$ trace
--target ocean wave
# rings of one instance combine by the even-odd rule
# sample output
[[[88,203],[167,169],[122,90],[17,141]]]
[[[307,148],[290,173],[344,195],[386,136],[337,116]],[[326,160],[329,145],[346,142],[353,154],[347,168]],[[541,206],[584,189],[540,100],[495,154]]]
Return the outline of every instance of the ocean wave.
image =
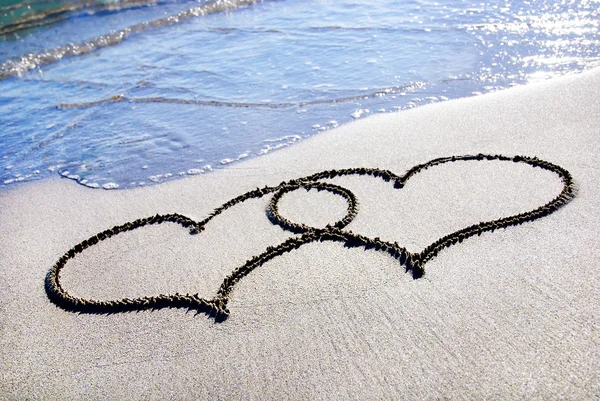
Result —
[[[56,0],[38,0],[34,2],[24,2],[4,6],[0,6],[0,12],[7,20],[5,24],[0,23],[0,35],[10,35],[25,30],[54,23],[69,17],[85,14],[92,15],[98,12],[119,11],[144,6],[164,4],[166,0],[111,0],[107,1],[89,0],[72,1],[57,4]]]
[[[103,48],[119,44],[133,34],[142,33],[150,29],[172,25],[196,17],[204,16],[216,13],[230,11],[245,6],[258,3],[263,0],[218,0],[213,2],[189,9],[170,16],[146,22],[139,23],[112,33],[96,37],[86,42],[75,44],[69,44],[39,53],[31,54],[8,60],[0,64],[0,80],[23,73],[29,70],[58,61],[64,58],[88,54]]]

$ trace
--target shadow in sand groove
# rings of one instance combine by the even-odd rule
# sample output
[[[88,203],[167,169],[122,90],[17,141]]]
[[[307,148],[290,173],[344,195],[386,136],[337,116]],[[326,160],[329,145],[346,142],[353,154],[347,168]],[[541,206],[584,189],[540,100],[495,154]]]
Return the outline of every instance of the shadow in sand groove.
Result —
[[[198,222],[179,214],[157,215],[132,221],[101,232],[76,245],[65,253],[48,272],[45,282],[45,289],[50,300],[64,310],[83,313],[114,313],[138,310],[168,308],[186,308],[209,315],[219,322],[230,316],[227,304],[235,284],[255,269],[272,259],[312,242],[334,241],[343,243],[347,247],[361,247],[384,252],[396,259],[416,280],[425,274],[424,265],[443,249],[461,242],[465,239],[485,232],[529,222],[551,214],[574,198],[574,188],[571,174],[560,166],[532,157],[477,154],[439,158],[414,166],[401,177],[389,171],[373,168],[355,168],[324,171],[304,177],[283,182],[276,186],[258,188],[232,199],[215,209],[209,216]],[[176,223],[189,230],[190,234],[199,234],[205,229],[208,222],[226,210],[249,199],[262,197],[274,193],[267,209],[267,216],[271,222],[299,235],[291,238],[276,246],[270,246],[262,253],[251,258],[224,279],[215,297],[211,299],[200,298],[197,294],[178,294],[103,301],[73,297],[60,284],[60,273],[68,261],[86,249],[123,232],[131,231],[144,226],[169,222]],[[393,183],[395,189],[402,189],[413,176],[428,168],[447,163],[465,161],[496,161],[522,163],[558,174],[563,183],[563,189],[553,200],[533,210],[503,218],[472,225],[438,239],[420,252],[411,253],[397,243],[392,243],[356,234],[344,229],[357,215],[358,207],[355,195],[344,187],[318,181],[339,176],[358,175],[367,175]],[[300,188],[322,190],[341,196],[348,202],[347,214],[343,219],[324,228],[316,228],[293,222],[280,215],[278,208],[278,202],[284,194]]]

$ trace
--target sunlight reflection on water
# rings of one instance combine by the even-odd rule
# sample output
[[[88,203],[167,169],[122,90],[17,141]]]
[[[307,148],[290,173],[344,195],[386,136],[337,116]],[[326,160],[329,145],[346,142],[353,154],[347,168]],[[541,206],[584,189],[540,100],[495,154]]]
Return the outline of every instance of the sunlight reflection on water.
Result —
[[[19,60],[32,60],[43,51],[49,62],[0,81],[0,119],[3,128],[0,155],[0,179],[5,185],[60,174],[88,186],[109,188],[145,185],[191,174],[204,173],[244,158],[260,155],[291,144],[316,133],[379,112],[391,112],[440,101],[479,94],[575,72],[600,65],[598,2],[482,2],[453,0],[440,3],[425,1],[310,1],[267,1],[232,11],[196,17],[129,35],[120,45],[94,48],[97,36],[122,30],[144,21],[155,21],[199,5],[194,2],[170,1],[147,7],[73,15],[53,24],[0,37],[2,69],[19,68]],[[91,53],[50,62],[58,48],[72,42],[92,47]],[[126,101],[111,101],[120,94]],[[82,107],[58,107],[78,104]]]

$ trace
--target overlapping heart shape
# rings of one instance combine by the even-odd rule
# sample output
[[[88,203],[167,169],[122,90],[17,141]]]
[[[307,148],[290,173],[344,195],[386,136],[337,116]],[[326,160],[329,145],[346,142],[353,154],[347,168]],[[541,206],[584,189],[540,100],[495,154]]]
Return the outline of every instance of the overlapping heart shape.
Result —
[[[575,196],[572,175],[562,167],[533,157],[477,154],[439,158],[414,166],[401,177],[389,171],[373,168],[356,168],[324,171],[301,178],[283,182],[276,186],[258,188],[232,199],[215,209],[208,217],[198,222],[179,214],[156,215],[126,223],[101,232],[76,245],[68,251],[55,263],[46,276],[45,287],[49,299],[58,306],[68,311],[87,313],[112,313],[128,311],[172,307],[193,309],[205,313],[219,321],[229,317],[227,304],[235,284],[255,269],[279,255],[299,248],[305,244],[317,241],[331,241],[342,242],[348,247],[361,247],[385,252],[395,258],[417,279],[425,274],[424,265],[446,247],[462,242],[466,238],[485,232],[529,222],[550,214],[566,204]],[[298,235],[276,246],[269,246],[264,252],[249,259],[225,278],[214,298],[210,299],[201,298],[196,294],[179,294],[104,301],[74,297],[64,290],[60,282],[60,273],[70,259],[74,258],[84,250],[118,234],[148,225],[170,222],[176,223],[189,230],[191,234],[199,234],[204,230],[208,222],[226,210],[251,198],[259,198],[274,193],[267,209],[267,217],[275,224]],[[393,183],[395,188],[400,189],[414,176],[425,169],[450,162],[480,161],[491,160],[526,164],[532,167],[545,169],[558,175],[563,183],[563,189],[553,200],[531,211],[469,226],[438,239],[420,252],[412,253],[400,245],[356,234],[343,229],[354,219],[358,211],[356,198],[353,193],[338,185],[318,181],[338,176],[367,175]],[[343,219],[324,228],[316,228],[292,222],[280,215],[278,208],[278,202],[284,194],[299,188],[324,190],[343,197],[348,203],[347,214]]]

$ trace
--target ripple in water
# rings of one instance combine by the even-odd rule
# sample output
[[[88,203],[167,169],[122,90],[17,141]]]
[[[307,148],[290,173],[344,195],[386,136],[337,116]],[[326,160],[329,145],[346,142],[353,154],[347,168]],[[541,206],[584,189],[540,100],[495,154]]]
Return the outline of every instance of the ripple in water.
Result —
[[[8,185],[58,174],[91,187],[109,189],[152,184],[188,175],[202,174],[249,157],[258,156],[292,144],[308,136],[375,113],[398,111],[434,102],[486,93],[597,66],[600,60],[598,28],[600,21],[598,8],[589,2],[498,2],[449,1],[442,4],[419,1],[263,1],[218,1],[212,2],[167,1],[161,2],[90,2],[66,3],[70,9],[35,10],[44,18],[7,18],[19,7],[1,6],[0,34],[0,118],[3,128],[0,155],[0,182]]]

